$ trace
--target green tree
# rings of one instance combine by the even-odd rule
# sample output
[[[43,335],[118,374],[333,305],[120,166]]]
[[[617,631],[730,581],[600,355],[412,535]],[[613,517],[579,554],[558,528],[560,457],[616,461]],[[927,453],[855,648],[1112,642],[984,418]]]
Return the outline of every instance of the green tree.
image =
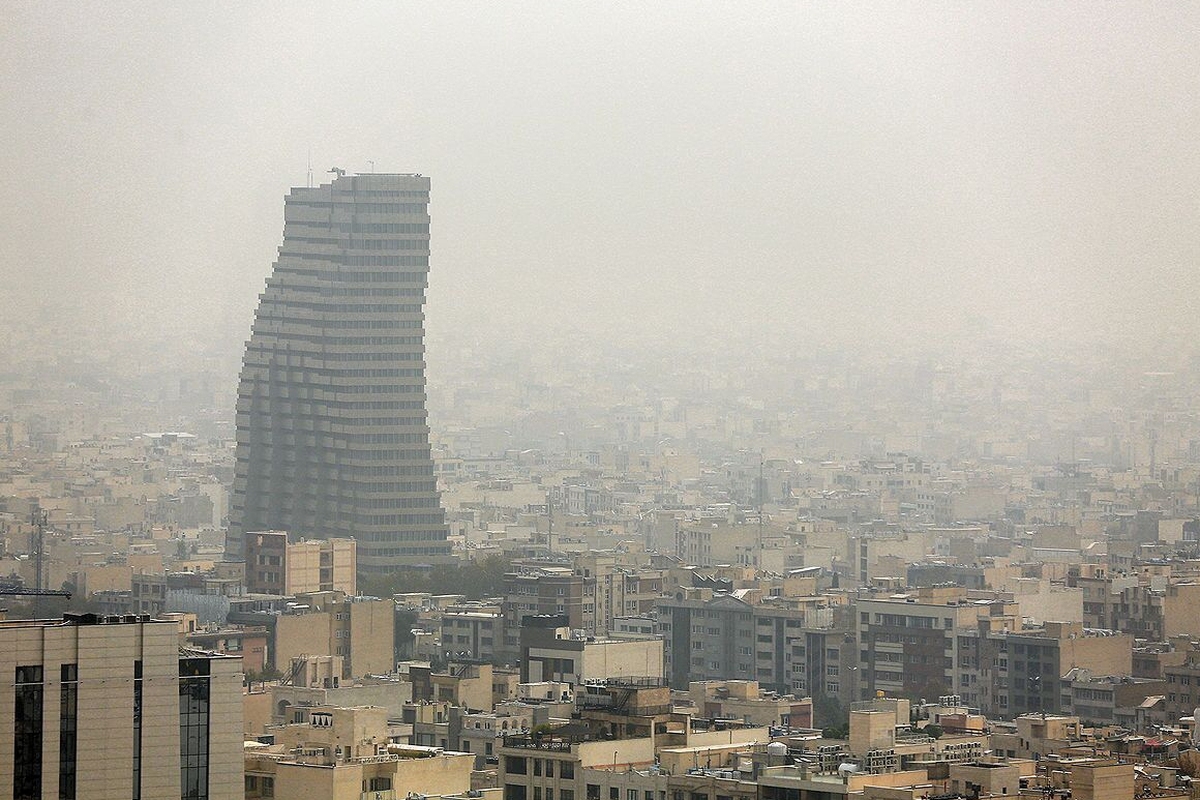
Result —
[[[814,725],[826,727],[843,727],[848,728],[849,722],[849,712],[836,696],[823,693],[814,695]]]
[[[360,593],[381,597],[387,597],[397,593],[426,592],[433,594],[463,594],[469,599],[477,599],[497,595],[503,592],[504,575],[512,569],[511,560],[497,555],[490,555],[481,560],[449,565],[440,565],[430,568],[405,568],[386,575],[366,577],[360,580]]]

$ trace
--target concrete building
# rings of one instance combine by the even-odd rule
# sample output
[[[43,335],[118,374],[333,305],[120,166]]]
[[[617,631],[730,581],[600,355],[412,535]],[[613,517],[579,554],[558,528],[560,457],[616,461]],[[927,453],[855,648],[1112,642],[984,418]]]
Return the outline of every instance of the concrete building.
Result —
[[[290,683],[269,686],[269,707],[263,717],[262,725],[273,724],[286,724],[294,721],[292,709],[298,706],[331,706],[346,707],[371,706],[384,708],[390,719],[401,718],[404,707],[412,701],[413,684],[394,676],[375,676],[343,681],[343,658],[336,656],[310,656],[292,664],[288,672],[292,677]],[[255,736],[265,733],[265,728],[253,730]]]
[[[663,680],[663,641],[657,638],[643,639],[626,638],[616,639],[574,636],[562,617],[535,617],[526,619],[526,623],[521,629],[521,653],[520,666],[522,683],[560,681],[579,687],[586,683],[625,678],[645,678]]]
[[[297,600],[285,613],[254,616],[254,622],[265,626],[273,635],[270,651],[271,663],[279,670],[296,658],[311,655],[341,656],[344,660],[343,679],[372,674],[387,674],[394,670],[394,605],[392,601],[366,597],[348,597],[339,592],[315,592],[297,595]]]
[[[352,539],[313,540],[290,542],[286,531],[256,531],[245,534],[246,592],[289,596],[305,592],[338,590],[352,596],[357,594],[356,571],[356,542]]]
[[[1077,623],[1048,622],[1039,628],[1014,629],[1010,624],[993,629],[994,619],[980,620],[977,631],[959,633],[957,650],[958,666],[956,689],[967,705],[980,707],[988,716],[1008,718],[1031,712],[1064,712],[1063,697],[1071,698],[1069,671],[1077,667],[1085,667],[1097,675],[1130,676],[1132,669],[1133,637],[1127,634],[1090,630]]]
[[[949,770],[949,790],[963,796],[1017,796],[1020,788],[1020,778],[1035,770],[1033,762],[1013,760],[1002,758],[989,757],[976,761],[952,764]]]
[[[1126,800],[1134,795],[1135,771],[1133,764],[1101,759],[1077,759],[1061,765],[1066,768],[1072,798],[1079,800]]]
[[[1169,720],[1192,714],[1195,708],[1200,706],[1200,650],[1187,650],[1183,662],[1161,667],[1167,684],[1166,693],[1166,715]]]
[[[448,659],[465,658],[506,661],[516,657],[516,651],[505,651],[505,619],[499,606],[480,603],[467,603],[452,606],[443,613],[440,621],[441,635],[441,657]]]
[[[582,574],[584,581],[584,614],[591,613],[591,625],[589,632],[595,635],[610,635],[616,630],[615,619],[621,617],[653,613],[663,589],[664,570],[640,567],[622,563],[620,555],[608,553],[588,553],[576,558],[575,571]]]
[[[787,645],[791,651],[791,692],[799,696],[826,697],[835,699],[845,707],[858,698],[857,681],[859,676],[857,639],[852,629],[853,624],[849,617],[853,607],[844,607],[837,610],[843,612],[833,627],[822,629],[805,628],[798,636],[788,640]],[[816,719],[814,725],[825,725],[829,720]]]
[[[699,681],[690,683],[688,693],[690,701],[697,709],[698,715],[710,718],[731,719],[740,720],[749,725],[762,726],[781,726],[793,728],[811,728],[814,724],[812,699],[761,691],[758,681],[728,680],[724,681]]]
[[[520,631],[522,620],[529,616],[563,615],[571,629],[589,631],[593,630],[595,617],[594,605],[585,604],[585,578],[566,566],[525,567],[520,571],[506,575],[504,608],[506,637],[505,649],[516,653],[520,645]]]
[[[417,795],[434,798],[465,793],[471,789],[471,773],[476,759],[471,754],[415,745],[393,744],[389,738],[386,709],[371,707],[344,708],[320,706],[296,709],[296,722],[271,728],[276,744],[249,747],[244,751],[246,800],[358,800],[377,797],[390,800]]]
[[[664,762],[673,764],[687,760],[712,760],[705,754],[708,749],[721,764],[723,750],[741,748],[751,743],[765,744],[770,735],[764,728],[731,729],[713,732],[692,732],[685,722],[681,728],[657,735],[614,739],[593,737],[584,732],[569,732],[564,728],[546,735],[521,735],[505,737],[499,751],[499,780],[504,800],[579,800],[643,800],[645,790],[665,791],[667,787],[644,786],[638,779],[626,787],[617,776],[650,767],[665,748],[690,748],[675,761]],[[636,787],[640,793],[635,797],[613,793]],[[650,800],[664,800],[664,796],[656,794]],[[606,780],[600,773],[601,769],[609,776]]]
[[[13,687],[0,695],[0,738],[10,743],[0,750],[0,796],[36,800],[46,797],[86,800],[207,798],[225,800],[243,797],[241,658],[180,649],[177,623],[132,616],[107,618],[89,614],[67,614],[62,620],[0,621],[0,670],[15,678]]]
[[[200,650],[238,656],[242,659],[242,669],[248,674],[262,673],[266,665],[268,634],[263,628],[215,628],[195,630],[188,633],[185,638],[189,646]]]
[[[1061,681],[1062,691],[1062,712],[1080,717],[1085,722],[1095,725],[1111,725],[1137,718],[1136,710],[1149,698],[1165,695],[1168,684],[1166,680],[1158,680],[1134,678],[1127,675],[1117,676],[1095,675],[1091,670],[1077,666],[1064,674]]]
[[[852,641],[842,659],[843,635],[851,631],[832,628],[814,630],[820,622],[831,626],[835,620],[833,601],[821,596],[764,598],[752,589],[717,592],[704,588],[681,589],[659,601],[659,633],[664,639],[666,668],[672,687],[685,690],[691,681],[723,680],[733,675],[755,680],[765,689],[782,694],[792,693],[840,696],[852,686],[857,660]]]
[[[849,727],[851,753],[866,771],[878,773],[913,769],[938,763],[949,764],[980,759],[989,745],[988,735],[983,732],[949,733],[935,739],[910,724],[911,703],[906,699],[878,698],[874,700],[856,702],[851,705]]]
[[[425,404],[423,307],[429,264],[429,179],[416,174],[339,175],[328,185],[293,189],[285,201],[283,242],[257,311],[239,382],[236,421],[236,460],[226,558],[237,560],[245,557],[244,537],[247,531],[284,530],[305,538],[354,538],[359,542],[358,569],[365,573],[386,573],[401,565],[447,563],[451,558],[446,525],[436,486]]]
[[[859,693],[866,700],[881,691],[889,695],[930,698],[949,694],[955,686],[954,668],[958,658],[957,629],[965,627],[973,627],[979,617],[988,615],[992,611],[967,599],[967,591],[959,587],[922,587],[914,592],[878,599],[861,596],[855,602],[859,651]]]

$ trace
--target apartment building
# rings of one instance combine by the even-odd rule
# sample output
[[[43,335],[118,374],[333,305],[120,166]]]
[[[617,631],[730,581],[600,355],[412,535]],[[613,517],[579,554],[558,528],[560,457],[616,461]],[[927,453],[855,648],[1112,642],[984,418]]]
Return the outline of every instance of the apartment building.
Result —
[[[1017,628],[1009,617],[1004,627],[993,625],[995,620],[981,620],[974,631],[964,631],[958,634],[956,691],[967,705],[980,708],[988,716],[1010,718],[1029,713],[1058,713],[1065,710],[1064,701],[1071,703],[1070,670],[1086,666],[1093,674],[1120,677],[1132,674],[1133,637],[1104,630],[1085,629],[1080,623],[1048,622],[1038,628]]]
[[[307,800],[360,800],[420,796],[430,798],[464,794],[471,789],[471,772],[476,761],[472,754],[418,745],[392,744],[385,708],[315,706],[295,709],[295,721],[270,728],[275,744],[249,748],[244,752],[245,782],[244,799],[248,800],[303,798]]]
[[[254,615],[253,621],[266,627],[272,635],[270,650],[273,666],[280,668],[291,663],[292,659],[310,655],[330,655],[344,657],[343,678],[390,673],[394,667],[394,605],[392,601],[366,597],[353,597],[334,591],[299,594],[283,613]]]
[[[779,726],[795,728],[813,728],[813,703],[810,697],[801,698],[788,694],[782,695],[762,690],[757,681],[739,680],[695,681],[690,683],[688,693],[690,701],[697,709],[699,717],[741,720],[748,725],[763,726]]]
[[[968,600],[966,590],[956,586],[922,587],[912,592],[874,599],[862,592],[855,602],[856,632],[859,647],[858,670],[858,691],[865,700],[881,692],[888,695],[927,698],[949,694],[955,685],[954,668],[958,658],[958,628],[973,627],[978,617],[991,613],[989,608]]]
[[[463,603],[448,607],[441,616],[440,629],[441,655],[445,658],[470,658],[501,662],[515,660],[517,650],[505,648],[505,618],[499,605],[484,603]]]
[[[841,658],[842,646],[840,639],[826,647],[824,631],[818,629],[819,624],[833,625],[836,601],[822,596],[764,598],[753,589],[719,593],[706,588],[681,589],[659,600],[659,635],[663,638],[667,675],[673,688],[685,689],[691,681],[723,680],[732,675],[755,680],[765,689],[785,695],[794,691],[813,693],[823,690],[831,683],[831,694],[843,692],[843,664],[856,669],[856,661]],[[830,662],[836,662],[834,674],[810,675],[814,646],[822,661],[831,649]],[[815,637],[811,647],[808,641],[809,632]],[[816,647],[816,639],[822,639],[821,647]]]
[[[521,649],[520,666],[522,683],[535,683],[545,681],[559,681],[578,687],[588,682],[625,678],[663,678],[663,641],[658,638],[614,638],[580,636],[573,633],[562,617],[527,617],[521,631]]]
[[[573,629],[591,631],[594,626],[594,602],[585,602],[585,578],[567,566],[527,566],[505,577],[505,597],[503,607],[505,622],[505,650],[516,651],[520,648],[520,630],[523,617],[530,616],[562,615],[566,617],[568,626]]]
[[[351,596],[356,595],[357,548],[355,540],[348,538],[337,538],[322,540],[289,541],[289,534],[284,531],[257,531],[245,533],[246,588],[247,592],[291,596],[299,593],[337,590]]]

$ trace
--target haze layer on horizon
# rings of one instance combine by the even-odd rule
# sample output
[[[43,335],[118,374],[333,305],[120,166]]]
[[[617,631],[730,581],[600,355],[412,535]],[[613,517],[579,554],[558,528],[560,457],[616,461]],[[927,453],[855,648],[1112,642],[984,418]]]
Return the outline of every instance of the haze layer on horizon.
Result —
[[[343,8],[316,4],[188,5],[11,3],[0,36],[3,183],[0,187],[4,312],[11,319],[78,319],[99,342],[137,330],[147,337],[185,335],[199,348],[232,353],[243,338],[282,234],[282,195],[295,184],[327,180],[326,170],[419,172],[433,177],[433,251],[427,325],[432,335],[533,339],[567,329],[617,337],[738,338],[748,328],[796,341],[986,336],[1000,342],[1127,337],[1168,346],[1196,335],[1200,138],[1200,8],[1186,3],[840,4],[405,4],[365,2]]]

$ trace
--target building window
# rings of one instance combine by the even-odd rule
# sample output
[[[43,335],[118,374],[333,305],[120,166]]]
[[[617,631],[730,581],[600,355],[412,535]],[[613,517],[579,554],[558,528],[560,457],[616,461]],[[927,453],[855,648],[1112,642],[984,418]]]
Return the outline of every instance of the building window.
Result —
[[[204,658],[179,660],[180,751],[181,797],[185,800],[208,800],[209,713],[210,707],[210,661]]]
[[[559,776],[563,779],[574,779],[574,762],[565,761],[560,763],[559,770]],[[562,800],[573,800],[573,798],[567,798],[563,795]]]
[[[505,772],[508,774],[518,774],[523,775],[527,774],[527,766],[525,757],[509,756],[505,756]]]
[[[60,668],[60,742],[59,765],[59,800],[76,800],[76,776],[78,701],[78,664],[63,664]]]
[[[15,679],[13,790],[13,800],[42,800],[42,750],[43,728],[43,667],[39,666],[16,666]]]

